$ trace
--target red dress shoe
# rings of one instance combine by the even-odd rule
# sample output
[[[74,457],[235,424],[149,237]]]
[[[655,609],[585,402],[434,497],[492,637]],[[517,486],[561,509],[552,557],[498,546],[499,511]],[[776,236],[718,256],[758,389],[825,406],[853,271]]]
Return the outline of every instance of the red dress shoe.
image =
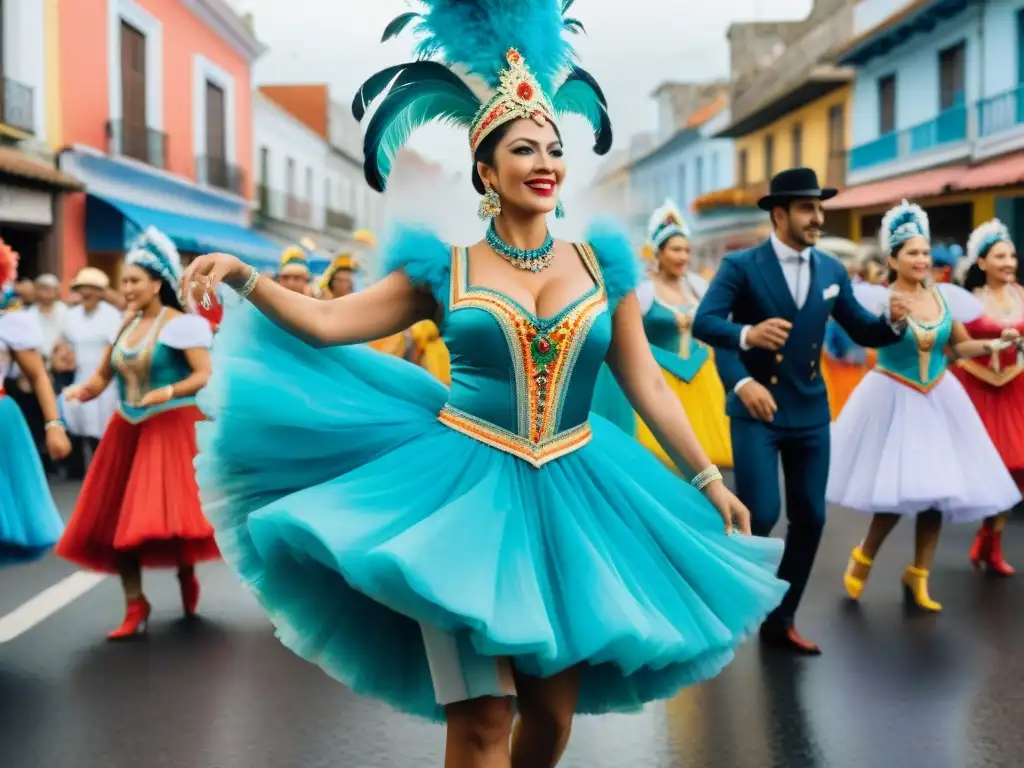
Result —
[[[763,643],[795,654],[814,656],[821,655],[822,651],[818,645],[802,637],[793,626],[782,628],[766,624],[761,626],[760,637]]]

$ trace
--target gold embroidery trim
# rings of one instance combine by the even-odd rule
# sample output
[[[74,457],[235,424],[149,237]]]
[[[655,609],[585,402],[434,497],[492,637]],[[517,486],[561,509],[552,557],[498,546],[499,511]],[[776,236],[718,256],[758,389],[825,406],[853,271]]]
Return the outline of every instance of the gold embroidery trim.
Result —
[[[994,387],[1002,387],[1014,380],[1024,371],[1024,366],[1018,364],[1002,369],[997,372],[987,365],[983,365],[971,359],[962,359],[955,362],[959,367],[982,382]]]
[[[875,370],[889,377],[898,382],[925,394],[931,391],[943,378],[945,374],[945,369],[930,383],[924,384],[881,367],[876,367]]]
[[[577,450],[590,442],[592,435],[590,426],[587,422],[543,440],[535,442],[447,405],[445,405],[437,417],[440,422],[452,429],[487,445],[515,456],[538,468],[547,463]]]

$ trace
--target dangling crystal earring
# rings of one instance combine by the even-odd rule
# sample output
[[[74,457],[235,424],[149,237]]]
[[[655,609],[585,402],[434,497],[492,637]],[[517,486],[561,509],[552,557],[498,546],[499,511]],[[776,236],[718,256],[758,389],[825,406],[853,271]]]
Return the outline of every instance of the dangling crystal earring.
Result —
[[[501,201],[497,192],[492,188],[488,188],[485,193],[481,198],[478,208],[478,217],[482,220],[493,218],[501,213]]]
[[[564,219],[565,215],[565,210],[561,198],[559,198],[557,202],[556,207],[554,212],[556,219]]]

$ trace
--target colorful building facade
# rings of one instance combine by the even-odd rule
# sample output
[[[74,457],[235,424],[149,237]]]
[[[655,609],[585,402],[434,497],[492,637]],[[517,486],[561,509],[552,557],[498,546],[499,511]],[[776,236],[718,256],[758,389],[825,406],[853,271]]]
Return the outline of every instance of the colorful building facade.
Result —
[[[833,65],[833,54],[849,40],[853,24],[854,0],[817,0],[808,19],[783,24],[741,23],[729,29],[733,63],[747,63],[748,71],[733,72],[732,121],[716,135],[734,140],[735,176],[732,187],[705,195],[695,201],[694,208],[703,217],[717,216],[729,223],[722,229],[731,235],[733,249],[765,239],[770,230],[769,218],[756,208],[756,200],[767,192],[770,178],[783,169],[802,166],[814,168],[822,185],[841,188],[845,185],[846,156],[850,138],[850,110],[853,70]],[[845,210],[828,216],[825,228],[830,235],[845,237],[850,233],[850,216]],[[743,59],[744,54],[764,37],[777,52],[751,61]]]
[[[59,27],[53,65],[59,90],[58,116],[51,142],[59,148],[59,168],[84,183],[86,191],[68,198],[63,224],[64,275],[67,280],[83,265],[98,266],[114,276],[126,246],[139,230],[153,224],[167,233],[185,255],[213,250],[228,250],[260,266],[276,261],[278,247],[250,230],[253,151],[252,63],[265,51],[247,23],[222,0],[49,0],[56,5]]]
[[[934,240],[963,243],[973,227],[997,215],[1010,225],[1017,239],[1024,235],[1024,21],[1024,0],[861,0],[856,9],[853,40],[838,57],[839,63],[856,68],[853,96],[852,148],[849,156],[848,189],[828,205],[852,211],[852,235],[857,239],[874,237],[885,209],[902,197],[912,198],[931,213]]]

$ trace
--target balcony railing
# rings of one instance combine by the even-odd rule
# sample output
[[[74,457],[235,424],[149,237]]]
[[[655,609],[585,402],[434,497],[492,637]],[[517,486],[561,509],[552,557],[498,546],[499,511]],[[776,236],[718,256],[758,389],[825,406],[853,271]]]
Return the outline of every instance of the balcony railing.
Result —
[[[1024,86],[1020,86],[1014,89],[980,100],[977,104],[978,128],[979,137],[984,138],[1024,125]]]
[[[345,231],[351,231],[355,229],[355,221],[354,217],[347,213],[331,209],[327,209],[326,214],[326,222],[328,227]]]
[[[35,134],[34,88],[3,76],[0,109],[0,118],[5,125],[31,134]]]
[[[258,205],[257,216],[264,221],[271,220],[286,222],[302,226],[312,226],[312,207],[309,201],[301,200],[292,195],[271,188],[261,183],[257,188],[257,197]]]
[[[934,118],[904,130],[891,132],[876,139],[853,148],[850,153],[849,170],[854,171],[863,170],[967,140],[968,134],[968,110],[966,106],[957,106],[942,112]]]
[[[110,154],[120,155],[144,162],[154,167],[162,169],[167,169],[167,134],[140,124],[126,123],[122,120],[112,120],[107,123],[108,150]]]
[[[244,196],[246,191],[245,186],[245,175],[244,170],[228,162],[223,158],[206,156],[196,157],[197,172],[196,172],[198,183],[228,191],[240,196]]]

